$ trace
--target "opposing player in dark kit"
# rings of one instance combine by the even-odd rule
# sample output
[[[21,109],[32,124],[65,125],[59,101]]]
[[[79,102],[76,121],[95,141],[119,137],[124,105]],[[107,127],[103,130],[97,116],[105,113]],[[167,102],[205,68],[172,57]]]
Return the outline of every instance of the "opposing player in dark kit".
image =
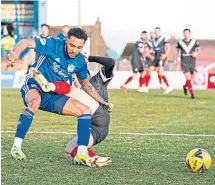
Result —
[[[131,61],[132,69],[133,73],[132,76],[130,76],[120,88],[123,93],[127,93],[127,86],[133,79],[137,77],[138,73],[140,73],[139,83],[139,87],[141,87],[144,81],[144,73],[143,75],[144,68],[141,59],[141,55],[139,51],[138,47],[143,47],[144,43],[146,43],[148,41],[147,38],[147,32],[145,31],[144,30],[141,34],[141,40],[137,41],[134,45],[132,50]]]
[[[88,155],[94,160],[93,167],[97,167],[106,166],[111,164],[111,157],[101,156],[98,155],[90,149],[92,146],[97,144],[104,140],[107,136],[109,131],[110,115],[109,111],[106,106],[102,105],[97,102],[82,90],[72,87],[68,83],[59,81],[52,83],[48,82],[37,69],[31,67],[32,75],[38,83],[39,83],[42,89],[46,92],[51,91],[58,94],[64,94],[68,96],[72,97],[79,101],[88,107],[92,110],[91,132],[89,141],[88,146]],[[90,82],[98,92],[100,96],[104,98],[104,100],[108,102],[108,96],[107,87],[109,83],[113,77],[113,71],[115,63],[113,59],[105,57],[93,56],[89,56],[84,55],[87,61],[92,62],[97,62],[103,66],[99,72],[91,78],[90,77]],[[66,152],[75,158],[77,152],[78,146],[78,138],[77,136],[70,140],[66,147]],[[77,162],[75,159],[74,161],[76,164]]]
[[[200,50],[200,47],[199,42],[194,39],[191,39],[190,34],[191,33],[190,29],[184,29],[183,34],[184,34],[184,38],[183,40],[179,40],[177,44],[177,50],[178,56],[176,60],[176,61],[180,61],[181,58],[181,66],[186,78],[186,82],[184,86],[183,85],[184,94],[187,95],[187,88],[189,91],[192,99],[196,99],[195,98],[191,82],[193,73],[197,70],[195,69],[196,61],[196,57],[197,57]]]
[[[164,69],[164,65],[167,59],[167,58],[169,51],[169,45],[167,40],[165,37],[161,36],[160,32],[160,28],[158,27],[156,27],[155,30],[155,34],[156,36],[152,40],[153,45],[155,54],[155,59],[153,64],[153,68],[157,70],[159,82],[162,89],[165,89],[165,92],[163,93],[167,94],[170,93],[173,89],[170,87],[166,77],[163,73]],[[164,85],[163,87],[162,81],[165,83],[166,87]]]

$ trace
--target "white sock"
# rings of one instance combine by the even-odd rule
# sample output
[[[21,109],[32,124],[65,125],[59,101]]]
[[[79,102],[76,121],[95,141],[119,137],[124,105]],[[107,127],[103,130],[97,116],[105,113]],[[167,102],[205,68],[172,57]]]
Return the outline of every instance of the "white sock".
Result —
[[[56,87],[55,84],[50,82],[51,83],[47,83],[49,84],[52,91],[55,91]]]
[[[20,149],[21,149],[21,144],[22,146],[23,139],[16,137],[15,137],[13,146],[15,146]]]
[[[87,146],[81,145],[78,146],[77,154],[79,155],[85,153],[83,154],[87,153]]]

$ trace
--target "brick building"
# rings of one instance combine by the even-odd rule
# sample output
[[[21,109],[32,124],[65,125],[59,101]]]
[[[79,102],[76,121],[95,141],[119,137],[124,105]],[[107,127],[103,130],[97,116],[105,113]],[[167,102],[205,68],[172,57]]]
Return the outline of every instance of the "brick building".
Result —
[[[85,30],[88,36],[88,39],[85,45],[84,50],[91,55],[98,56],[106,56],[107,54],[107,46],[103,38],[101,31],[101,22],[98,18],[95,24],[96,25],[84,25],[80,27]],[[62,26],[51,26],[50,29],[50,35],[54,37],[56,37],[61,31]],[[91,69],[95,69],[95,70],[99,67],[97,64],[93,63],[88,67]],[[69,25],[69,28],[77,27],[76,26],[72,25]]]

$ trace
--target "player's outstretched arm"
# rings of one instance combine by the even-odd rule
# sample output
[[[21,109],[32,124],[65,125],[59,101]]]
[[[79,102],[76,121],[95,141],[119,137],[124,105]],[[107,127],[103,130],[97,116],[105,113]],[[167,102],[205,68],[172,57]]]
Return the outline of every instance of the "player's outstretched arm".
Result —
[[[20,41],[16,46],[13,51],[14,52],[11,52],[8,56],[9,61],[13,62],[11,63],[17,62],[18,59],[21,53],[27,48],[29,48],[34,49],[36,46],[35,40],[33,39],[24,39]]]
[[[105,72],[105,76],[108,78],[111,77],[115,64],[115,62],[112,58],[108,57],[96,56],[88,56],[87,54],[83,53],[82,54],[88,62],[95,62],[100,64],[104,66],[105,71],[103,72]]]
[[[89,62],[95,62],[100,64],[108,68],[114,68],[115,62],[112,58],[99,56],[89,56],[88,59]]]
[[[111,112],[113,108],[113,104],[112,103],[108,103],[104,101],[104,100],[99,94],[89,81],[89,79],[81,80],[83,79],[78,78],[79,82],[81,85],[81,86],[86,93],[90,95],[93,99],[100,103],[104,105],[107,105],[109,107],[109,111]]]

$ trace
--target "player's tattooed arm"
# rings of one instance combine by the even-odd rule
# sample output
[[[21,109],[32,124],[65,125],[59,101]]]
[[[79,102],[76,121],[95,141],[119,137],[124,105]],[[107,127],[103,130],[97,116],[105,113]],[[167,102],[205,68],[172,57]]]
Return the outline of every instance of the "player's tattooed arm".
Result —
[[[87,79],[83,80],[78,78],[78,80],[80,84],[84,91],[88,94],[94,99],[98,102],[102,104],[110,106],[109,105],[109,104],[103,100],[103,99],[98,93],[96,90],[89,81],[89,79]]]

